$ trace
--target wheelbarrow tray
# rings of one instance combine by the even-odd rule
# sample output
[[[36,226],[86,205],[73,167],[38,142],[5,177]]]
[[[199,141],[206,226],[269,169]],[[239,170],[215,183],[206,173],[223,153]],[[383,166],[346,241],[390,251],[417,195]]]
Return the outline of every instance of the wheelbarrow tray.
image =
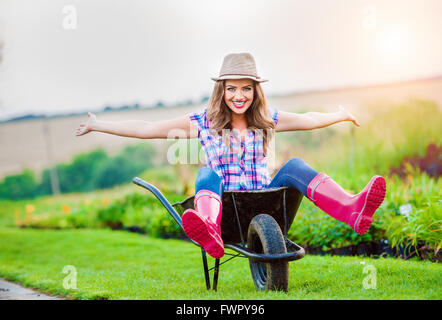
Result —
[[[258,190],[224,191],[222,198],[222,216],[221,227],[222,237],[226,248],[230,248],[247,257],[264,262],[279,260],[293,261],[302,258],[305,254],[304,249],[300,246],[287,239],[287,232],[292,224],[303,197],[302,193],[294,188],[284,187],[270,189]],[[287,253],[283,254],[275,254],[269,255],[260,253],[256,253],[250,250],[245,246],[248,229],[251,220],[258,214],[267,214],[272,216],[280,226],[285,238]],[[178,224],[182,227],[181,216],[186,209],[194,209],[194,196],[190,196],[183,201],[170,204],[161,192],[153,185],[135,176],[133,183],[143,187],[153,193],[160,201]],[[195,244],[199,246],[196,242],[192,241]]]
[[[303,196],[297,189],[284,187],[261,190],[225,191],[222,196],[222,209],[221,232],[222,239],[226,243],[237,243],[244,242],[240,235],[247,235],[249,225],[254,216],[261,214],[267,214],[272,216],[276,220],[285,236],[293,221]],[[194,196],[190,196],[184,200],[173,204],[173,206],[181,216],[186,209],[194,209]]]

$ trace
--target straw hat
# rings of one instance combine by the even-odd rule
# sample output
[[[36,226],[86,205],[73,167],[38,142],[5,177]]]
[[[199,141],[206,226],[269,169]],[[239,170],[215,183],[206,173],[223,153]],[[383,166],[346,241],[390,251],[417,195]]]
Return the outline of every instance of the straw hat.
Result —
[[[211,77],[212,80],[216,81],[220,80],[233,79],[239,79],[248,78],[258,82],[265,82],[269,80],[260,78],[257,74],[257,70],[254,58],[250,53],[232,53],[225,56],[220,72],[219,77]]]

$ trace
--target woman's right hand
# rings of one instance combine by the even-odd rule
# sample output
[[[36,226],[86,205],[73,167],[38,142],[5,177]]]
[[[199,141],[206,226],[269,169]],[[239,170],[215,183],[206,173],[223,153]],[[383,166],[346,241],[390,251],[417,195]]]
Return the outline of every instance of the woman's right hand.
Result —
[[[89,118],[87,122],[85,123],[81,123],[77,129],[76,130],[76,136],[80,136],[88,133],[93,130],[92,128],[94,123],[98,120],[96,120],[96,115],[92,113],[89,112],[88,115]]]

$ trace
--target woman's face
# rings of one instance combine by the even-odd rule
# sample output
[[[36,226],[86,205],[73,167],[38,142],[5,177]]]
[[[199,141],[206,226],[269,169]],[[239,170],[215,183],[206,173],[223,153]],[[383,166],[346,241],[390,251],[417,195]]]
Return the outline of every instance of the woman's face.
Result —
[[[244,114],[251,105],[253,101],[254,95],[254,85],[253,80],[249,79],[233,79],[229,80],[225,80],[224,89],[224,98],[225,102],[230,109],[236,114]]]

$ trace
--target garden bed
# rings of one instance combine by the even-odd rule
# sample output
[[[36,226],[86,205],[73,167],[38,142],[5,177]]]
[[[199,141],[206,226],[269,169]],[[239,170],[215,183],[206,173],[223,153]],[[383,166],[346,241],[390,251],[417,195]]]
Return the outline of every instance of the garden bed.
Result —
[[[307,254],[320,255],[354,256],[365,256],[374,258],[385,257],[396,257],[406,260],[415,257],[417,257],[423,260],[429,260],[435,262],[442,262],[442,250],[438,247],[435,251],[427,245],[423,243],[418,244],[418,246],[410,245],[400,245],[393,247],[390,246],[386,240],[382,239],[381,241],[376,241],[362,242],[356,245],[349,245],[325,250],[320,247],[315,247],[308,245],[302,245]],[[188,240],[187,236],[183,233],[179,234],[175,233],[161,233],[156,236],[163,239],[171,239]],[[121,230],[141,234],[146,234],[145,230],[137,226],[131,226],[114,229],[115,230]]]
[[[307,254],[324,255],[351,256],[366,256],[374,258],[383,257],[397,257],[406,260],[415,257],[417,257],[423,260],[429,260],[435,262],[442,262],[442,251],[440,248],[435,250],[431,249],[428,245],[420,244],[417,247],[412,245],[401,245],[394,247],[392,247],[384,241],[377,242],[371,241],[373,242],[362,242],[356,245],[351,245],[325,250],[319,247],[314,247],[307,245],[303,246]]]

